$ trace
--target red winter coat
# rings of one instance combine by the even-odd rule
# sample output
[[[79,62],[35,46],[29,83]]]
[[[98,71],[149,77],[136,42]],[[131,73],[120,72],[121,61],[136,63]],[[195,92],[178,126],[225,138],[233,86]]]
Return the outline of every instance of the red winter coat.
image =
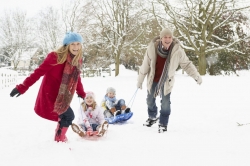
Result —
[[[36,69],[34,71],[30,76],[25,79],[23,83],[16,86],[16,87],[21,94],[25,93],[28,89],[31,86],[41,77],[43,76],[43,78],[37,97],[34,109],[37,115],[41,116],[43,118],[54,121],[58,121],[58,114],[54,112],[53,113],[54,106],[58,93],[62,78],[63,71],[64,69],[65,63],[61,64],[57,64],[57,56],[55,52],[52,52],[48,54],[46,58],[40,66]],[[78,77],[78,81],[76,89],[76,93],[83,98],[85,98],[85,93],[81,81],[80,74]]]

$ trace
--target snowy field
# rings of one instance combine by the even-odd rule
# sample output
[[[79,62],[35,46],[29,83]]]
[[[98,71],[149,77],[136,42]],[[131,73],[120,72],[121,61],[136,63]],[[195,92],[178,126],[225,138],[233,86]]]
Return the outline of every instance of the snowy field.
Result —
[[[250,166],[250,123],[250,105],[249,101],[250,95],[250,71],[243,71],[239,73],[240,77],[234,76],[203,76],[203,82],[200,86],[190,77],[178,71],[176,74],[176,81],[171,96],[171,105],[172,111],[169,122],[167,133],[157,133],[158,126],[155,125],[150,128],[141,125],[147,120],[146,91],[146,81],[144,81],[143,89],[137,91],[132,108],[134,115],[127,123],[110,125],[108,132],[104,137],[98,140],[86,140],[81,138],[77,135],[69,128],[67,135],[69,142],[65,143],[58,143],[53,141],[56,123],[41,118],[36,115],[33,110],[36,97],[39,87],[41,79],[30,88],[25,94],[18,97],[11,98],[9,94],[14,86],[0,90],[0,95],[1,107],[0,116],[2,119],[0,122],[0,166],[7,166],[99,166],[107,166],[111,165],[128,166],[246,166]],[[119,76],[87,78],[82,79],[85,91],[95,91],[98,103],[100,103],[107,87],[112,86],[116,88],[118,98],[124,98],[128,104],[136,91],[137,73],[122,69]],[[79,107],[79,100],[75,94],[71,105],[76,114]],[[18,83],[22,82],[25,77],[19,77]],[[237,122],[246,125],[238,126]],[[159,106],[159,98],[157,101]]]

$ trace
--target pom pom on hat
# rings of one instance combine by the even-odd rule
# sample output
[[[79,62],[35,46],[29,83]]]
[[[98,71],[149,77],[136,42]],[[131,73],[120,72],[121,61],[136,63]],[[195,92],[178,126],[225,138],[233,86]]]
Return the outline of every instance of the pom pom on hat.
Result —
[[[66,33],[66,34],[63,41],[63,45],[67,45],[73,42],[76,42],[83,43],[83,39],[81,35],[77,33],[73,32],[70,32]]]
[[[107,88],[106,94],[107,93],[111,93],[116,94],[116,90],[112,87],[111,87]]]
[[[171,30],[167,28],[164,28],[160,33],[160,38],[162,38],[167,35],[173,37],[173,34]]]
[[[85,98],[88,97],[92,97],[95,101],[95,94],[91,91],[90,91],[86,92],[86,94]]]

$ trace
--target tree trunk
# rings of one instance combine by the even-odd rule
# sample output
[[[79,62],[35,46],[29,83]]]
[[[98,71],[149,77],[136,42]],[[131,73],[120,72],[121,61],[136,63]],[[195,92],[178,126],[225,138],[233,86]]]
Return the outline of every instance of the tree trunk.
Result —
[[[119,74],[119,68],[120,60],[118,55],[116,55],[115,62],[115,76],[118,76]]]
[[[205,75],[206,73],[206,62],[205,53],[201,54],[200,54],[198,59],[199,67],[199,71],[200,75]]]
[[[209,66],[208,72],[209,70],[209,75],[215,75],[214,66],[216,65],[212,64]]]

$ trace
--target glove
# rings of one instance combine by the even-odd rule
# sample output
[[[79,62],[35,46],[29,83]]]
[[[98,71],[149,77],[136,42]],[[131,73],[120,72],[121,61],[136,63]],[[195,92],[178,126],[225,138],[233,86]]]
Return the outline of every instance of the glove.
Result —
[[[84,98],[78,94],[78,97],[83,99],[84,101]]]
[[[142,83],[138,82],[137,83],[137,87],[138,89],[142,89]]]
[[[196,80],[197,84],[201,85],[202,81],[202,77],[201,76],[197,76],[195,80]]]
[[[90,126],[88,127],[87,128],[87,133],[89,136],[93,136],[93,130],[91,126]]]
[[[16,95],[18,95],[16,97],[20,96],[22,94],[17,90],[19,89],[15,88],[11,91],[10,96],[12,97]]]

